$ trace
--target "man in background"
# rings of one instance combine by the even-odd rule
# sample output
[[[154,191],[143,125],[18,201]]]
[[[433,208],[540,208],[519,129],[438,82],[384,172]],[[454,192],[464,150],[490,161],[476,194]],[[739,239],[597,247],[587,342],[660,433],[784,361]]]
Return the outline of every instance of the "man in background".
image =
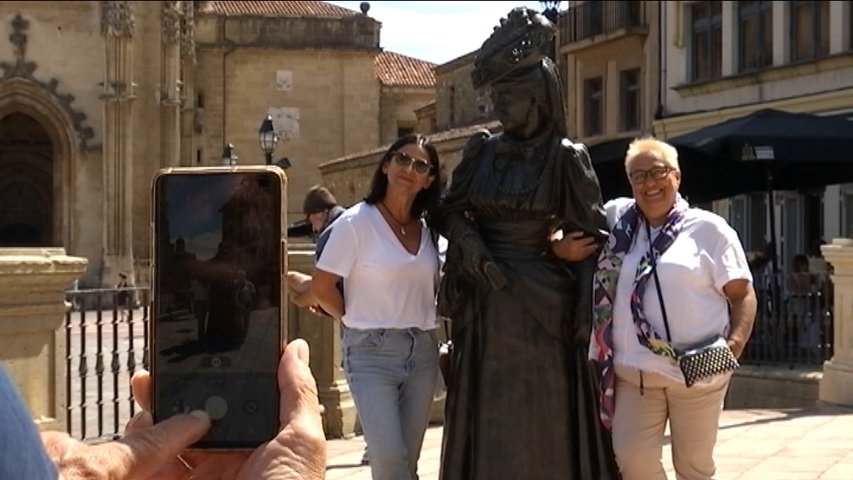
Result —
[[[330,231],[329,227],[345,210],[337,201],[328,189],[316,184],[307,191],[303,205],[303,212],[306,216],[306,222],[311,225],[311,229],[316,242],[315,261],[319,259]],[[311,308],[315,303],[309,295],[311,276],[302,272],[290,271],[287,274],[287,281],[291,303],[303,308]]]

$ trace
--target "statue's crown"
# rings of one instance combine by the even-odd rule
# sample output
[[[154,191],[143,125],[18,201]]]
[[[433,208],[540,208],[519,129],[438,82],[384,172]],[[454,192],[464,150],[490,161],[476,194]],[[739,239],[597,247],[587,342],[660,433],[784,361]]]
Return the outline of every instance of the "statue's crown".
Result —
[[[475,89],[494,82],[517,70],[537,64],[541,59],[549,55],[555,31],[554,25],[543,15],[529,8],[520,7],[511,10],[505,19],[501,17],[500,26],[496,27],[493,33],[482,45],[475,57],[472,81]]]

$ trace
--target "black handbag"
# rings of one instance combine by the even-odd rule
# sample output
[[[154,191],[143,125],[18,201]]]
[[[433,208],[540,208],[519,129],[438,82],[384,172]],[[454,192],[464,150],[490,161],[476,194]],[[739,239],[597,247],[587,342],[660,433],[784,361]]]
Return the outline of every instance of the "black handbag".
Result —
[[[722,335],[717,335],[712,338],[682,350],[676,350],[677,360],[680,369],[684,377],[686,386],[690,387],[701,379],[737,369],[739,365],[737,359],[728,345],[726,340]],[[656,259],[651,247],[651,232],[647,223],[647,229],[650,245],[650,259],[667,336],[667,341],[671,343],[671,336],[664,301],[656,268]]]
[[[698,380],[710,376],[737,369],[739,364],[723,336],[717,336],[709,340],[701,343],[696,346],[678,352],[678,364],[684,376],[686,386],[690,387]]]

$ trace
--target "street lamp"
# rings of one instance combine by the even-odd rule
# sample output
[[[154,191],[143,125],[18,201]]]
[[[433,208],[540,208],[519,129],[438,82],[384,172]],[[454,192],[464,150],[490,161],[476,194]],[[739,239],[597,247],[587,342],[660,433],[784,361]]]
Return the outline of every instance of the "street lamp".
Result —
[[[229,143],[224,147],[222,154],[221,161],[222,159],[222,165],[227,166],[236,166],[239,158],[236,153],[236,150],[233,144]]]
[[[277,143],[279,140],[279,136],[275,131],[273,125],[272,117],[269,115],[264,119],[258,132],[258,136],[261,149],[265,155],[266,165],[272,165],[272,155]]]

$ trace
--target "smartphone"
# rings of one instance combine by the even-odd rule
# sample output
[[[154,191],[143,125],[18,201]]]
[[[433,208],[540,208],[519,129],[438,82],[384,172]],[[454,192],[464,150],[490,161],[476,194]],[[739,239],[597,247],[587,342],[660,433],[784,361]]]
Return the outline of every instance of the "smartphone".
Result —
[[[154,177],[152,190],[153,252],[152,257],[153,303],[149,334],[150,368],[152,379],[152,412],[155,422],[195,410],[205,410],[212,420],[212,429],[192,448],[205,449],[251,449],[274,438],[279,429],[279,391],[277,383],[277,369],[286,330],[282,273],[286,268],[286,237],[282,235],[286,223],[286,176],[279,167],[241,167],[173,168],[160,170]]]

